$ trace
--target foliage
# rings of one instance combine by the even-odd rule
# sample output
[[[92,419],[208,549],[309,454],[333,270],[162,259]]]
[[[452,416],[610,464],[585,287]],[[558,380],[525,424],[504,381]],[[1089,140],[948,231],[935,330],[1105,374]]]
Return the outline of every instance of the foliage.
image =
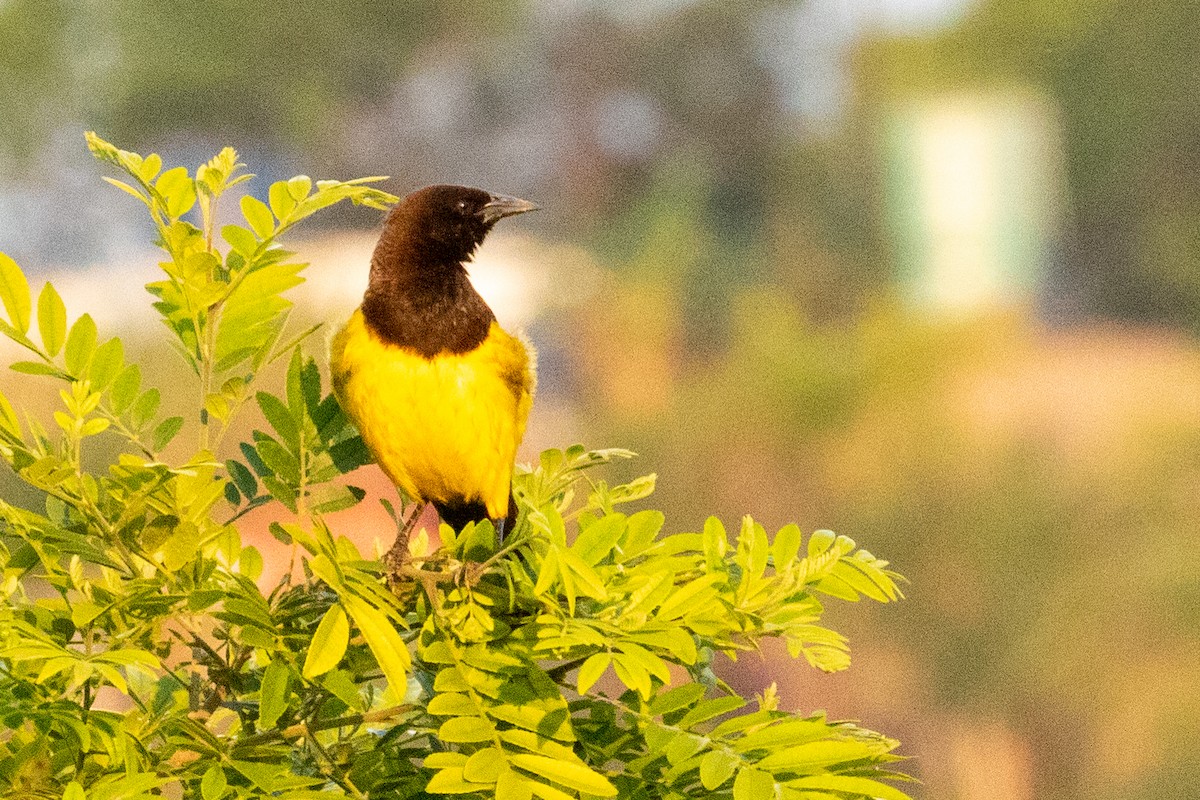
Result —
[[[772,685],[750,705],[713,674],[713,659],[754,650],[764,637],[782,637],[792,655],[828,671],[848,666],[846,640],[820,624],[824,598],[897,600],[895,574],[847,537],[786,526],[772,537],[746,517],[732,544],[715,518],[698,533],[664,534],[662,513],[615,510],[654,491],[653,475],[616,487],[590,478],[587,471],[631,454],[622,450],[551,449],[513,481],[522,518],[502,544],[489,523],[409,537],[398,513],[399,545],[385,561],[365,555],[325,516],[363,499],[342,478],[370,458],[300,346],[311,330],[287,339],[285,290],[299,282],[302,268],[277,242],[285,229],[341,199],[382,209],[395,199],[361,181],[292,179],[271,185],[267,203],[247,195],[239,201],[246,224],[214,229],[215,206],[248,176],[229,148],[191,174],[116,148],[89,133],[91,152],[128,176],[113,183],[142,201],[158,228],[164,278],[147,287],[182,359],[194,369],[199,390],[189,418],[160,416],[160,390],[143,386],[140,366],[126,363],[120,338],[103,339],[86,313],[73,321],[50,283],[34,298],[14,261],[0,255],[1,332],[34,355],[12,368],[62,383],[54,430],[0,398],[0,453],[20,478],[45,494],[44,509],[0,507],[0,797],[127,800],[167,795],[204,798],[420,797],[573,798],[906,798],[892,784],[895,741],[852,724],[781,711]],[[241,540],[238,523],[246,511],[274,499],[281,505],[271,532],[292,548],[291,570],[266,592],[258,585],[264,556]],[[267,425],[219,459],[231,422],[252,396]],[[280,394],[259,389],[265,365],[290,358]],[[186,458],[168,461],[164,451],[185,429],[198,437]],[[120,451],[102,471],[89,468],[101,435]]]

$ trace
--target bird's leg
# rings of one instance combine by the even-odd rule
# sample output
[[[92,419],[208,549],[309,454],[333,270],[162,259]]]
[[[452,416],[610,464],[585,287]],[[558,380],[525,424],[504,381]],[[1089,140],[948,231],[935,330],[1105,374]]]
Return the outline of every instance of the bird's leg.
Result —
[[[427,505],[423,502],[411,506],[411,512],[398,532],[395,540],[388,552],[384,555],[383,559],[390,581],[394,580],[409,562],[411,558],[409,547],[410,537]]]

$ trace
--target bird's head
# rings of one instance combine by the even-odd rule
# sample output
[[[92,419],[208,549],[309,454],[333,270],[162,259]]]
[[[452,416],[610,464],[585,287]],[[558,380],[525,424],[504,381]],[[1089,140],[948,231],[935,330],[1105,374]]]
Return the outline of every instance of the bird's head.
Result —
[[[503,218],[539,208],[536,204],[518,198],[493,194],[479,189],[452,185],[436,185],[424,188],[407,195],[390,213],[385,224],[384,237],[406,242],[418,252],[423,260],[439,263],[458,263],[468,260],[497,221]]]

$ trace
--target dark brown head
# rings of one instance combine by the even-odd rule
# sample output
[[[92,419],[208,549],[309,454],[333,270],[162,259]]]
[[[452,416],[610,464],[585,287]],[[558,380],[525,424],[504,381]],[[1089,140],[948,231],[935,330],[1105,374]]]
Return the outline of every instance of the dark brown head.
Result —
[[[469,259],[496,222],[501,218],[536,209],[536,204],[517,198],[492,194],[479,189],[452,185],[436,185],[421,189],[406,196],[388,215],[380,245],[398,246],[403,252],[396,255],[430,266],[459,264]]]
[[[437,185],[418,190],[402,199],[389,214],[372,258],[370,278],[361,309],[370,328],[389,343],[408,347],[430,358],[440,352],[463,353],[480,344],[496,317],[469,282],[464,266],[495,223],[504,217],[536,209],[532,202],[461,186]]]

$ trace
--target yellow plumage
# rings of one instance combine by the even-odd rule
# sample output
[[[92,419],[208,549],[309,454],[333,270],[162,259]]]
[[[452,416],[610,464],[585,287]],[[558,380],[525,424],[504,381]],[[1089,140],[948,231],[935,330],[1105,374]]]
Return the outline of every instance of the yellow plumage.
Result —
[[[387,476],[415,500],[442,503],[460,500],[483,502],[492,519],[503,519],[508,511],[512,467],[530,410],[536,382],[532,348],[493,322],[486,337],[477,347],[465,353],[424,356],[411,349],[385,342],[368,326],[360,308],[332,341],[331,358],[334,390],[343,408],[359,429],[368,447]]]

